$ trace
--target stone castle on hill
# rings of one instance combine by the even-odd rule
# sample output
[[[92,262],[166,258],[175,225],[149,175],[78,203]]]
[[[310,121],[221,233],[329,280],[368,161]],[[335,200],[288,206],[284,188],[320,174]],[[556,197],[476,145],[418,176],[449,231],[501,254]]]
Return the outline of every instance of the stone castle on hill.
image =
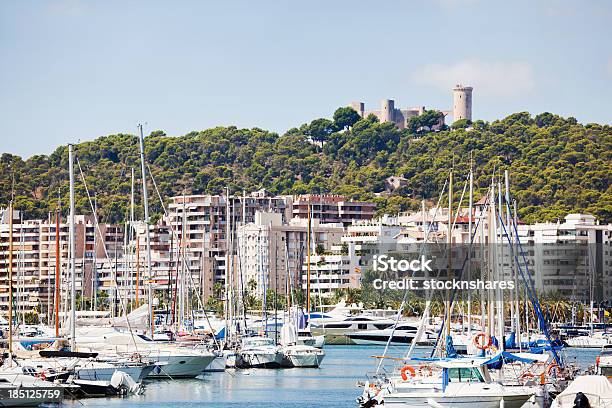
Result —
[[[349,104],[361,117],[366,117],[372,114],[378,118],[382,122],[394,122],[399,129],[405,129],[410,118],[422,115],[426,110],[425,106],[405,108],[396,108],[394,99],[383,99],[379,110],[366,110],[364,102],[354,101]],[[439,128],[444,125],[446,116],[452,113],[453,122],[462,119],[472,120],[472,94],[473,88],[469,86],[465,86],[458,84],[453,89],[453,111],[442,111],[444,117],[437,126]]]

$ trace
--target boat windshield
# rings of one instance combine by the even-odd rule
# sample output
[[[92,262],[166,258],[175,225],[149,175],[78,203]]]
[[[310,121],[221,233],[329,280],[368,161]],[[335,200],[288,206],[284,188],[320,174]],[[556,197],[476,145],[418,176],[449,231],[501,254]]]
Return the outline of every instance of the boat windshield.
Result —
[[[244,339],[244,344],[245,346],[254,347],[269,346],[273,346],[274,345],[274,341],[272,339],[268,338],[252,338],[250,339]]]
[[[480,372],[477,368],[473,367],[467,367],[463,368],[448,368],[449,380],[451,382],[484,382],[484,379]]]

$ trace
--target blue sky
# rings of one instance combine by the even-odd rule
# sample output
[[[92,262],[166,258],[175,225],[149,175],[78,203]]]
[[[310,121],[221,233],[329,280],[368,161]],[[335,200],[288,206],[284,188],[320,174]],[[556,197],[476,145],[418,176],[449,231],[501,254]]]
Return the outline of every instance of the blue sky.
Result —
[[[146,130],[162,129],[172,136],[219,125],[258,127],[280,132],[318,117],[329,117],[336,108],[356,99],[366,102],[366,108],[378,107],[381,98],[393,98],[400,107],[422,105],[443,110],[451,108],[451,87],[455,82],[474,85],[474,118],[492,120],[517,111],[548,112],[575,117],[581,122],[612,123],[612,2],[605,0],[577,1],[493,1],[489,0],[371,1],[264,1],[88,1],[68,0],[46,1],[0,1],[0,151],[23,155],[49,153],[59,145],[119,132],[135,133],[137,122],[147,122]]]

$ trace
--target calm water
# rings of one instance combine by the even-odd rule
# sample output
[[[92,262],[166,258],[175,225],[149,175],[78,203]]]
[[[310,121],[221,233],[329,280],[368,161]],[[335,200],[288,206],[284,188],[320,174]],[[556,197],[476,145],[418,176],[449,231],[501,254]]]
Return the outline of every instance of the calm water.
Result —
[[[264,408],[275,407],[300,408],[313,407],[356,408],[355,398],[360,394],[360,390],[356,385],[357,381],[365,378],[366,373],[375,371],[376,360],[370,356],[382,354],[383,347],[361,346],[331,346],[324,348],[327,354],[320,369],[239,370],[207,374],[200,379],[169,381],[154,381],[147,384],[144,395],[125,398],[95,399],[66,403],[70,408],[83,407],[146,407],[165,408],[176,407],[187,408],[204,407],[208,408],[235,407]],[[571,363],[575,361],[583,367],[593,364],[599,350],[566,349],[565,353]],[[396,348],[389,354],[399,356],[406,349]],[[417,354],[424,355],[427,349],[418,349]]]

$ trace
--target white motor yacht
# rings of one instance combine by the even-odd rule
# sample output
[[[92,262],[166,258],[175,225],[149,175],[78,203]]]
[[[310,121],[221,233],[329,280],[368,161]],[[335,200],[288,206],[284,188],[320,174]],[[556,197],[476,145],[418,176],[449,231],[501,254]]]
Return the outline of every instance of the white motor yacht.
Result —
[[[367,330],[382,330],[390,327],[395,324],[395,320],[388,318],[365,315],[343,317],[342,320],[329,320],[311,321],[310,325],[311,331],[313,335],[324,335],[326,344],[357,344],[346,335],[349,333],[354,333]]]
[[[299,344],[299,331],[293,322],[289,322],[284,324],[281,330],[281,336],[280,340],[282,345],[283,360],[282,365],[284,367],[293,367],[297,368],[314,367],[319,367],[326,353],[321,349],[309,345]]]
[[[389,327],[381,329],[362,330],[353,332],[346,333],[346,336],[352,343],[360,345],[386,345],[392,335],[390,345],[404,345],[411,344],[418,331],[418,323],[413,324],[403,323],[399,323]],[[435,333],[428,331],[424,331],[421,336],[417,341],[420,344],[433,344],[437,337]]]
[[[155,366],[148,377],[153,378],[193,378],[199,375],[209,366],[216,356],[207,349],[190,347],[181,347],[171,343],[155,342],[141,334],[133,334],[114,331],[102,333],[95,337],[87,336],[76,337],[79,350],[84,351],[98,352],[103,357],[113,357],[118,355],[129,358],[135,361],[155,361]]]
[[[238,368],[280,368],[283,362],[284,355],[281,349],[274,342],[274,340],[267,337],[247,337],[242,339],[242,345],[241,350],[237,353],[235,366]]]
[[[608,333],[601,332],[597,332],[591,335],[579,336],[571,338],[565,340],[566,344],[570,347],[583,348],[601,348],[612,344],[612,334]]]
[[[529,400],[535,398],[535,392],[533,387],[521,386],[507,386],[492,379],[486,364],[491,360],[475,358],[458,358],[433,361],[416,369],[409,366],[402,367],[401,374],[375,382],[367,382],[362,395],[358,400],[362,407],[371,406],[382,403],[386,407],[416,408],[427,407],[439,408],[444,407],[499,408],[519,408]]]

